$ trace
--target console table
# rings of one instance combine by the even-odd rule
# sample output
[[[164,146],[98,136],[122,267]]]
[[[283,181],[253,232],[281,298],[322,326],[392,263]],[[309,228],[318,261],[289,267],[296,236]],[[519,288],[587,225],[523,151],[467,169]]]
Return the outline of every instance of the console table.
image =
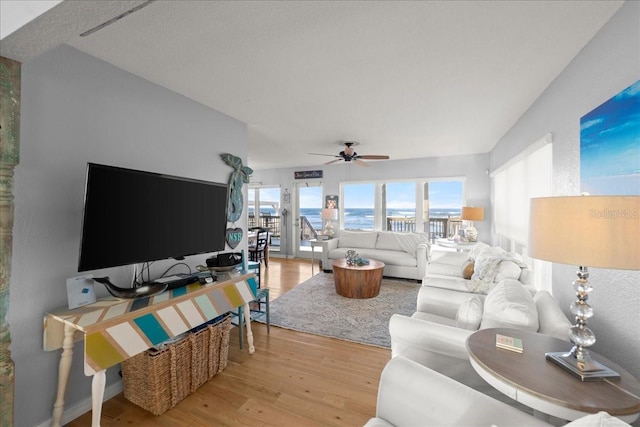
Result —
[[[60,426],[64,405],[64,397],[71,365],[74,341],[84,340],[84,374],[92,377],[92,427],[99,427],[105,386],[106,369],[240,306],[244,306],[244,313],[247,330],[247,338],[250,355],[255,352],[251,327],[248,303],[255,299],[256,279],[253,273],[234,277],[230,275],[218,282],[204,285],[195,283],[150,297],[133,299],[103,298],[92,304],[71,310],[55,311],[44,315],[44,350],[49,351],[62,349],[59,370],[57,397],[54,405],[52,427]]]
[[[634,421],[640,416],[640,384],[632,375],[615,363],[591,351],[592,357],[621,374],[621,380],[608,380],[583,382],[545,358],[545,352],[569,351],[572,344],[547,335],[515,329],[496,328],[478,330],[468,337],[467,344],[471,364],[481,377],[498,390],[515,400],[540,412],[566,420],[574,420],[586,415],[604,411],[629,423]],[[496,347],[496,333],[521,339],[524,350],[522,354],[502,349]]]

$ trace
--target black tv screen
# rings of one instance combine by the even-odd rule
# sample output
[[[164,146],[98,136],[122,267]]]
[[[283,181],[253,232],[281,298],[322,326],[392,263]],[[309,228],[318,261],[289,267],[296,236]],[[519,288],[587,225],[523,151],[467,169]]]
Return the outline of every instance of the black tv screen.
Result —
[[[153,261],[224,250],[225,243],[228,185],[223,184],[97,164],[89,163],[87,167],[83,220],[78,272]]]

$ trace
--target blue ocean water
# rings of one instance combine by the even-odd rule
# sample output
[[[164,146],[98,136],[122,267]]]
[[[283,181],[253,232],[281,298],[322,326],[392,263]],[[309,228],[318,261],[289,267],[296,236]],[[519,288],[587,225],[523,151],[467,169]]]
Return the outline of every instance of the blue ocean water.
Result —
[[[354,208],[350,209],[345,209],[343,229],[353,229],[372,230],[374,227],[374,210],[365,208]],[[321,209],[307,208],[301,208],[301,216],[305,216],[316,230],[321,230],[323,226],[321,216]],[[460,216],[460,208],[447,208],[445,209],[430,209],[429,213],[431,218],[445,218],[449,216]],[[386,216],[411,218],[415,217],[415,212],[401,209],[389,209]]]

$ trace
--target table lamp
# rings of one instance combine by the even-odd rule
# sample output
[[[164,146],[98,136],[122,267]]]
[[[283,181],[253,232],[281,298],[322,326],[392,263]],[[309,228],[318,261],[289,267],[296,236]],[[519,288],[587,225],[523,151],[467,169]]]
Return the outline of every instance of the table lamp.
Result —
[[[477,240],[478,233],[476,229],[473,225],[473,221],[482,221],[484,218],[484,209],[481,207],[462,207],[461,215],[461,219],[468,221],[467,227],[464,231],[466,240],[469,242],[476,242]]]
[[[569,337],[574,346],[568,353],[547,353],[546,358],[564,368],[584,381],[608,378],[619,378],[618,373],[592,359],[587,348],[595,343],[595,335],[587,326],[587,320],[593,316],[594,310],[587,302],[592,287],[588,281],[588,266],[602,268],[640,270],[640,196],[571,196],[562,197],[532,198],[530,208],[530,228],[529,255],[535,258],[560,263],[578,266],[577,279],[573,284],[578,299],[570,305],[571,313],[575,316],[576,324],[569,329]]]
[[[337,209],[331,208],[324,208],[321,213],[321,217],[325,222],[325,228],[323,234],[333,239],[334,233],[332,222],[333,220],[337,220],[338,216]]]

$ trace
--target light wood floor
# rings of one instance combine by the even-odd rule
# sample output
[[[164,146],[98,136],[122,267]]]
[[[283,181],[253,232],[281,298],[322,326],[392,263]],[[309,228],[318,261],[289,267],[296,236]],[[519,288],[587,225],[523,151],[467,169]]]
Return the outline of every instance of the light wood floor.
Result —
[[[374,415],[379,377],[384,366],[390,358],[390,350],[369,346],[272,327],[268,336],[265,325],[252,322],[256,351],[255,355],[249,355],[246,346],[242,351],[238,347],[238,335],[235,327],[231,332],[228,366],[222,373],[212,379],[172,409],[157,417],[129,402],[120,394],[103,404],[101,427],[138,426],[194,427],[199,426],[362,426]],[[271,257],[268,269],[263,269],[263,286],[269,286],[272,300],[311,277],[310,260],[279,259]],[[90,411],[70,423],[70,427],[91,426],[91,415]]]

